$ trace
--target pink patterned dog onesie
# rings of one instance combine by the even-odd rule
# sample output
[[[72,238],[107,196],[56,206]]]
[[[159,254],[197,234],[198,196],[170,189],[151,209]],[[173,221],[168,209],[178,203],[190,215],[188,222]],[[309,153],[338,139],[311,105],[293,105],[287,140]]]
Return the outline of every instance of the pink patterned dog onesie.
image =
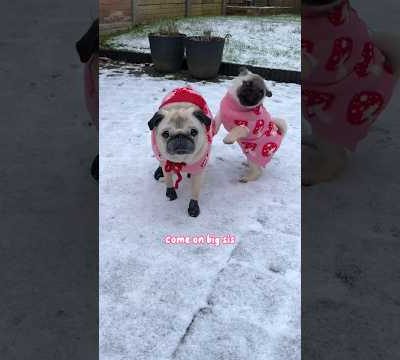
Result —
[[[238,141],[242,151],[250,162],[254,163],[259,166],[265,167],[279,147],[283,139],[283,135],[277,125],[275,124],[270,115],[263,105],[259,105],[253,108],[244,107],[228,92],[222,100],[220,106],[219,119],[222,123],[225,129],[229,131],[235,127],[240,126],[246,126],[249,130],[249,135],[245,138]]]
[[[350,150],[354,151],[358,142],[366,136],[371,125],[383,110],[390,100],[395,83],[392,67],[385,56],[372,42],[365,24],[351,7],[348,0],[343,0],[335,3],[322,12],[318,11],[318,7],[305,7],[302,16],[302,54],[308,61],[311,67],[310,75],[302,81],[302,97],[304,117],[308,120],[315,132],[335,144],[342,145]]]

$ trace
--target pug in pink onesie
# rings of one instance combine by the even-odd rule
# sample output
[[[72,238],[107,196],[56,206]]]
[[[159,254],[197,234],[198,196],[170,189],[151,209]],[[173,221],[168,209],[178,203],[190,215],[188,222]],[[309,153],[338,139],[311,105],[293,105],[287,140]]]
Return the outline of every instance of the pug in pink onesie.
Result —
[[[264,106],[263,101],[265,97],[271,97],[272,93],[266,86],[262,77],[249,71],[243,67],[238,77],[234,79],[231,86],[221,102],[219,112],[216,118],[217,132],[221,123],[228,132],[228,134],[224,139],[224,143],[231,144],[238,142],[244,155],[245,155],[248,161],[249,169],[247,173],[239,179],[242,182],[254,181],[259,178],[262,173],[262,170],[271,159],[280,146],[287,129],[286,122],[281,119],[272,118]]]

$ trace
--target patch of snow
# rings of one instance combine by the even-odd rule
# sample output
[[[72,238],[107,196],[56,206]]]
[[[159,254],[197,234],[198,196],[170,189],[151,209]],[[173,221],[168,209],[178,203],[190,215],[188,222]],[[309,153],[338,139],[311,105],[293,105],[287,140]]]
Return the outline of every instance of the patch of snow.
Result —
[[[196,219],[186,215],[190,192],[188,179],[184,178],[178,190],[178,199],[170,202],[165,197],[165,184],[154,181],[153,174],[158,164],[152,153],[148,121],[157,109],[165,93],[176,87],[187,85],[186,81],[152,77],[137,72],[138,66],[128,65],[115,69],[100,69],[100,205],[100,359],[115,360],[217,359],[300,360],[300,128],[300,86],[293,84],[269,83],[274,96],[266,100],[265,105],[272,115],[288,121],[288,133],[279,150],[258,181],[246,184],[239,183],[238,178],[246,170],[242,163],[244,157],[237,145],[224,145],[222,140],[226,133],[223,127],[215,138],[200,197],[201,214]],[[215,246],[199,245],[168,245],[163,242],[165,235],[191,235],[208,233],[217,235],[232,234],[236,239],[235,244]],[[224,77],[218,82],[189,83],[205,96],[214,115],[230,81]]]
[[[190,35],[202,35],[204,30],[212,30],[212,34],[224,37],[229,33],[231,37],[225,44],[223,61],[273,68],[296,70],[300,71],[301,25],[300,18],[292,17],[231,17],[205,17],[180,19],[176,22],[180,32]],[[125,49],[150,53],[150,49],[147,34],[156,30],[157,24],[146,25],[137,30],[111,38],[106,44],[117,49]]]

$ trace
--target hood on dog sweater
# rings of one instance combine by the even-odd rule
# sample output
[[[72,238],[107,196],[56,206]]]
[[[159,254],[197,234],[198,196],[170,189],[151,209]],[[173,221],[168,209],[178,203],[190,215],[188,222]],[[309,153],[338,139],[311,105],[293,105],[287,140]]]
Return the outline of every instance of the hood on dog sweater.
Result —
[[[271,116],[262,104],[252,108],[243,106],[228,92],[222,100],[220,105],[219,118],[226,130],[229,131],[235,127],[242,126],[249,128],[249,135],[245,138],[240,140],[239,144],[243,152],[249,161],[264,167],[270,160],[281,144],[284,135],[280,130],[271,117]]]
[[[326,7],[322,12],[317,6],[305,7],[302,14],[302,54],[308,61],[311,67],[310,74],[307,78],[302,80],[302,97],[304,117],[309,121],[314,131],[333,143],[342,145],[353,151],[359,141],[367,135],[370,126],[376,119],[390,99],[395,83],[393,72],[387,58],[372,42],[367,27],[350,5],[348,0],[343,0]]]
[[[204,98],[197,92],[190,87],[181,87],[173,90],[165,96],[159,108],[160,109],[169,104],[175,103],[186,102],[198,106],[205,115],[212,119],[211,125],[207,127],[207,149],[201,159],[192,164],[172,162],[164,158],[160,152],[156,140],[155,129],[153,129],[151,138],[153,151],[158,160],[162,163],[163,168],[167,172],[174,172],[178,178],[175,183],[175,188],[177,188],[182,178],[181,172],[186,172],[192,174],[196,174],[203,170],[206,166],[209,158],[213,136],[215,135],[215,122],[213,119],[212,114]]]

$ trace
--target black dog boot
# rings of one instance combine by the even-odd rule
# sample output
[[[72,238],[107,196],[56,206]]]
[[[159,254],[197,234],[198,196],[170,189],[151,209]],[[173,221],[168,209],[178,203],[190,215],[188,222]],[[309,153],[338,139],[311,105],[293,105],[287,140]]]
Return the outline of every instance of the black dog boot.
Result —
[[[164,176],[163,171],[161,166],[159,166],[154,173],[154,177],[156,181],[157,179],[157,181],[162,177]]]
[[[192,217],[197,217],[200,213],[200,209],[197,200],[191,199],[189,205],[188,210],[188,214]]]
[[[177,200],[177,195],[175,189],[175,188],[171,187],[173,188],[167,188],[166,191],[166,195],[170,200],[171,201],[175,200],[176,198]]]
[[[99,155],[97,155],[93,161],[91,165],[91,175],[96,182],[100,181],[99,180]]]

